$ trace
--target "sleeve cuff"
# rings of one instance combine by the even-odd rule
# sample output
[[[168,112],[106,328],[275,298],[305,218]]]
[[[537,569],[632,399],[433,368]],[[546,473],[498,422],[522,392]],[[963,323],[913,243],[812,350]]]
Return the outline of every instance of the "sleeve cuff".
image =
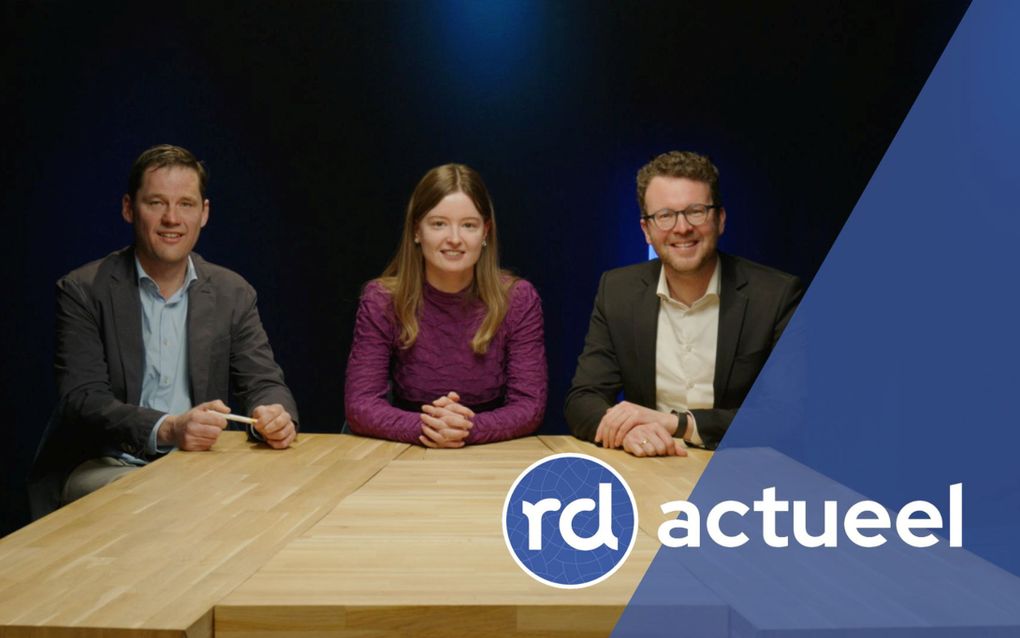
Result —
[[[157,437],[158,431],[163,422],[171,415],[165,414],[158,419],[151,431],[146,445],[145,452],[148,455],[152,456],[165,454],[175,449],[175,446],[160,447],[157,443]]]
[[[689,443],[699,447],[704,447],[704,443],[699,433],[696,418],[692,412],[689,411],[685,414],[690,415],[690,419],[692,424],[692,430],[691,437],[685,440]]]

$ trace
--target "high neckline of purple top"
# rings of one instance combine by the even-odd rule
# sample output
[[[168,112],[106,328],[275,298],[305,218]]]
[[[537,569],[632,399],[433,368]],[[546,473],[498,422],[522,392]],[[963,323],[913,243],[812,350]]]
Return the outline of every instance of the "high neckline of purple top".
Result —
[[[438,302],[462,302],[469,297],[472,285],[470,284],[460,291],[451,293],[439,290],[433,286],[426,280],[424,283],[424,294],[429,298]]]

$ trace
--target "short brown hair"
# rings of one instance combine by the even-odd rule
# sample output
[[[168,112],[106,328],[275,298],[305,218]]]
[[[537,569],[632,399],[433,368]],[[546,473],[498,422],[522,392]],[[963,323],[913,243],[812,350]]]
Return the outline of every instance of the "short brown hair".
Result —
[[[647,187],[653,178],[659,176],[675,178],[686,178],[694,181],[709,184],[713,200],[712,204],[722,207],[722,201],[719,185],[719,173],[717,168],[707,156],[687,151],[671,151],[657,156],[639,170],[637,177],[637,198],[640,210],[644,214],[648,214],[644,209],[644,198]]]
[[[208,175],[203,163],[196,158],[190,151],[181,147],[167,144],[162,144],[147,149],[136,159],[131,168],[128,179],[127,193],[133,200],[142,183],[145,173],[151,168],[162,168],[170,166],[179,166],[194,169],[198,175],[200,192],[202,199],[206,198]]]

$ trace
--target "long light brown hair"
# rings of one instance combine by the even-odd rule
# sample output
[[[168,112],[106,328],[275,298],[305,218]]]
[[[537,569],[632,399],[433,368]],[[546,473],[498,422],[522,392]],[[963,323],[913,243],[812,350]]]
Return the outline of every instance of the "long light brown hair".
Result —
[[[417,339],[425,276],[424,261],[420,246],[414,242],[415,232],[423,218],[447,196],[454,193],[464,193],[472,202],[480,214],[488,230],[485,243],[476,264],[469,294],[481,300],[486,308],[486,315],[471,341],[471,349],[478,354],[484,354],[505,317],[508,306],[509,290],[516,279],[499,267],[497,227],[492,202],[482,178],[474,169],[462,164],[446,164],[429,170],[416,186],[408,203],[403,230],[398,250],[378,281],[390,293],[396,318],[401,327],[400,342],[402,348],[410,348]]]

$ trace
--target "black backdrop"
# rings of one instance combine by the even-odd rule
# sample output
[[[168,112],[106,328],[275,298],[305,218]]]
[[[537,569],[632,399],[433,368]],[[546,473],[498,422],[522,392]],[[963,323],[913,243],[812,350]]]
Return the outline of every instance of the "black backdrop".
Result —
[[[188,147],[209,164],[212,213],[197,250],[207,258],[241,272],[256,286],[267,331],[299,404],[306,431],[337,431],[343,417],[343,375],[359,288],[382,269],[394,250],[406,200],[418,178],[433,164],[467,162],[483,174],[496,201],[505,265],[534,283],[544,298],[551,397],[543,432],[565,432],[561,405],[583,337],[599,272],[645,258],[632,182],[637,168],[657,152],[677,148],[708,152],[720,167],[729,221],[722,248],[811,279],[966,8],[965,2],[731,3],[558,1],[501,3],[461,1],[340,3],[205,2],[108,4],[19,2],[3,4],[0,106],[5,124],[2,151],[4,259],[3,477],[1,534],[28,522],[22,482],[53,401],[53,284],[62,273],[130,242],[130,229],[118,216],[128,165],[144,147],[165,141]]]

